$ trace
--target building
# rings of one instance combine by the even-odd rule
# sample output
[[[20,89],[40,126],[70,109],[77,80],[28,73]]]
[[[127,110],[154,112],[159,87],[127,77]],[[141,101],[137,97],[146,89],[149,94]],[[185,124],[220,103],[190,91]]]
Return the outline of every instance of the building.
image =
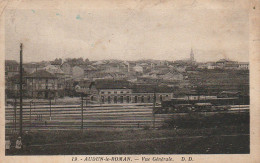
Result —
[[[5,84],[5,90],[7,98],[18,98],[18,97],[20,93],[20,74],[17,74],[11,77],[6,79]],[[25,92],[23,95],[24,97],[28,96],[26,94],[26,82],[24,76],[29,75],[25,72],[23,72],[23,79],[22,81],[23,85],[22,83],[23,92]]]
[[[225,65],[224,69],[225,67],[225,69],[236,70],[240,67],[239,66],[237,62],[227,62]]]
[[[190,53],[190,57],[188,58],[187,59],[174,61],[174,64],[180,66],[185,66],[196,65],[197,64],[195,60],[193,49],[191,49]]]
[[[55,75],[56,77],[60,78],[64,78],[65,76],[64,77],[64,72],[58,67],[54,65],[49,65],[41,69],[44,70],[50,73]]]
[[[37,98],[46,98],[63,97],[64,95],[64,85],[60,84],[59,86],[58,82],[58,78],[54,75],[44,70],[38,70],[40,71],[35,71],[35,72],[26,76],[25,75],[26,85],[26,90],[28,97]]]
[[[72,69],[72,78],[84,78],[84,68],[80,66],[74,66]]]
[[[184,78],[182,74],[177,72],[171,73],[173,72],[169,72],[165,74],[160,76],[160,78],[166,81],[182,81]]]
[[[38,70],[43,70],[43,68],[51,64],[49,62],[45,62],[43,61],[41,62],[35,62],[27,63],[23,64],[23,67],[24,71],[25,71],[30,74],[31,73],[32,73]]]
[[[19,69],[20,71],[19,64],[19,63],[14,60],[5,60],[5,77],[8,78],[12,77],[18,74],[19,74]]]
[[[138,65],[137,65],[133,67],[133,71],[134,71],[138,73],[143,73],[143,67]]]
[[[166,86],[158,86],[149,84],[135,85],[137,84],[134,85],[129,82],[125,80],[96,80],[96,81],[89,84],[89,89],[85,87],[85,90],[89,92],[87,93],[90,97],[90,101],[94,102],[95,101],[101,103],[111,104],[124,103],[153,103],[155,99],[156,103],[159,103],[163,100],[167,100],[172,98],[173,93],[173,89],[170,88]],[[154,95],[156,96],[154,99]]]
[[[249,70],[249,63],[247,62],[239,62],[238,65],[238,69],[243,70]]]
[[[214,62],[210,62],[206,63],[206,68],[209,69],[216,69],[217,68],[217,64]]]
[[[68,62],[64,62],[61,66],[61,70],[63,71],[66,78],[72,77],[72,67]]]
[[[90,79],[95,78],[97,73],[100,71],[95,67],[91,65],[90,65],[86,66],[86,68],[84,70],[84,77]]]
[[[190,59],[191,63],[194,63],[195,61],[193,50],[192,48],[190,54]]]
[[[168,100],[172,98],[173,96],[173,88],[166,86],[161,86],[154,84],[136,84],[131,87],[132,90],[131,99],[132,104],[133,103],[154,103],[152,102],[160,103],[165,100]]]
[[[216,65],[217,67],[223,69],[238,69],[238,62],[225,59],[222,59],[218,61],[217,60]]]
[[[229,62],[229,60],[224,59],[220,59],[220,60],[216,62],[217,67],[220,68],[224,68],[227,62]]]
[[[130,83],[128,81],[124,80],[97,80],[91,85],[90,89],[92,94],[91,96],[91,100],[96,100],[98,99],[100,103],[130,103],[130,95],[132,90],[128,87],[130,87]]]

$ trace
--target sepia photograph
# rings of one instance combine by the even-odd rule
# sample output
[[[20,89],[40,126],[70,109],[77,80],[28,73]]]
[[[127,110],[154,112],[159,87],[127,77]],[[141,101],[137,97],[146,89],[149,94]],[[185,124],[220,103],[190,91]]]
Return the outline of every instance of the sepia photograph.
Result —
[[[86,157],[84,161],[135,161],[123,155],[151,155],[202,154],[250,154],[250,81],[251,63],[249,58],[250,48],[250,23],[248,10],[241,8],[200,8],[200,2],[194,1],[186,1],[174,8],[166,7],[159,7],[150,3],[145,6],[125,7],[105,7],[101,9],[97,7],[89,6],[84,9],[34,8],[11,8],[5,9],[4,20],[4,41],[5,45],[4,66],[4,124],[5,156],[78,155],[121,155],[122,157],[105,158],[101,157]],[[172,161],[171,158],[157,157],[151,161]],[[149,161],[143,157],[138,161]],[[78,161],[76,157],[72,157],[72,161]],[[187,161],[183,157],[181,161]]]

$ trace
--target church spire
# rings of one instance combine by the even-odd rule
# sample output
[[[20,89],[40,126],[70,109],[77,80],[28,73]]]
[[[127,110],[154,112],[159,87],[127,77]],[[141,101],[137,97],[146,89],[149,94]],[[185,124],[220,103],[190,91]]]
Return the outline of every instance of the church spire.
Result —
[[[190,59],[193,63],[195,60],[194,59],[194,55],[192,47],[191,49],[190,55]]]

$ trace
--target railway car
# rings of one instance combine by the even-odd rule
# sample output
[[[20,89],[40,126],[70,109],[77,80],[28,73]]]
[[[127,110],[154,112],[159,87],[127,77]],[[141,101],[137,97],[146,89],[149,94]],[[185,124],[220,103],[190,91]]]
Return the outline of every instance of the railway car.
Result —
[[[191,104],[178,104],[174,106],[173,106],[170,111],[172,113],[186,113],[194,111],[193,110],[193,108]]]
[[[197,112],[212,112],[216,109],[215,108],[211,103],[198,103],[194,104],[194,111]]]
[[[231,109],[231,106],[227,105],[223,106],[215,106],[215,111],[227,111]]]

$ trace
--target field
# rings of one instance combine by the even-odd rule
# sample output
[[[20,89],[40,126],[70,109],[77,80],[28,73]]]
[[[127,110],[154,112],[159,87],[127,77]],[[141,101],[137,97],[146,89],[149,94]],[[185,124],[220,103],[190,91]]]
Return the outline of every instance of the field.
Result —
[[[233,127],[226,127],[228,128],[210,129],[183,129],[171,130],[167,129],[159,130],[102,130],[67,131],[37,131],[28,133],[32,136],[31,146],[26,150],[20,151],[16,151],[13,149],[6,154],[11,155],[15,154],[20,155],[41,155],[80,154],[88,155],[105,154],[219,154],[224,153],[228,154],[230,153],[234,154],[239,153],[249,153],[249,135],[245,128]]]

